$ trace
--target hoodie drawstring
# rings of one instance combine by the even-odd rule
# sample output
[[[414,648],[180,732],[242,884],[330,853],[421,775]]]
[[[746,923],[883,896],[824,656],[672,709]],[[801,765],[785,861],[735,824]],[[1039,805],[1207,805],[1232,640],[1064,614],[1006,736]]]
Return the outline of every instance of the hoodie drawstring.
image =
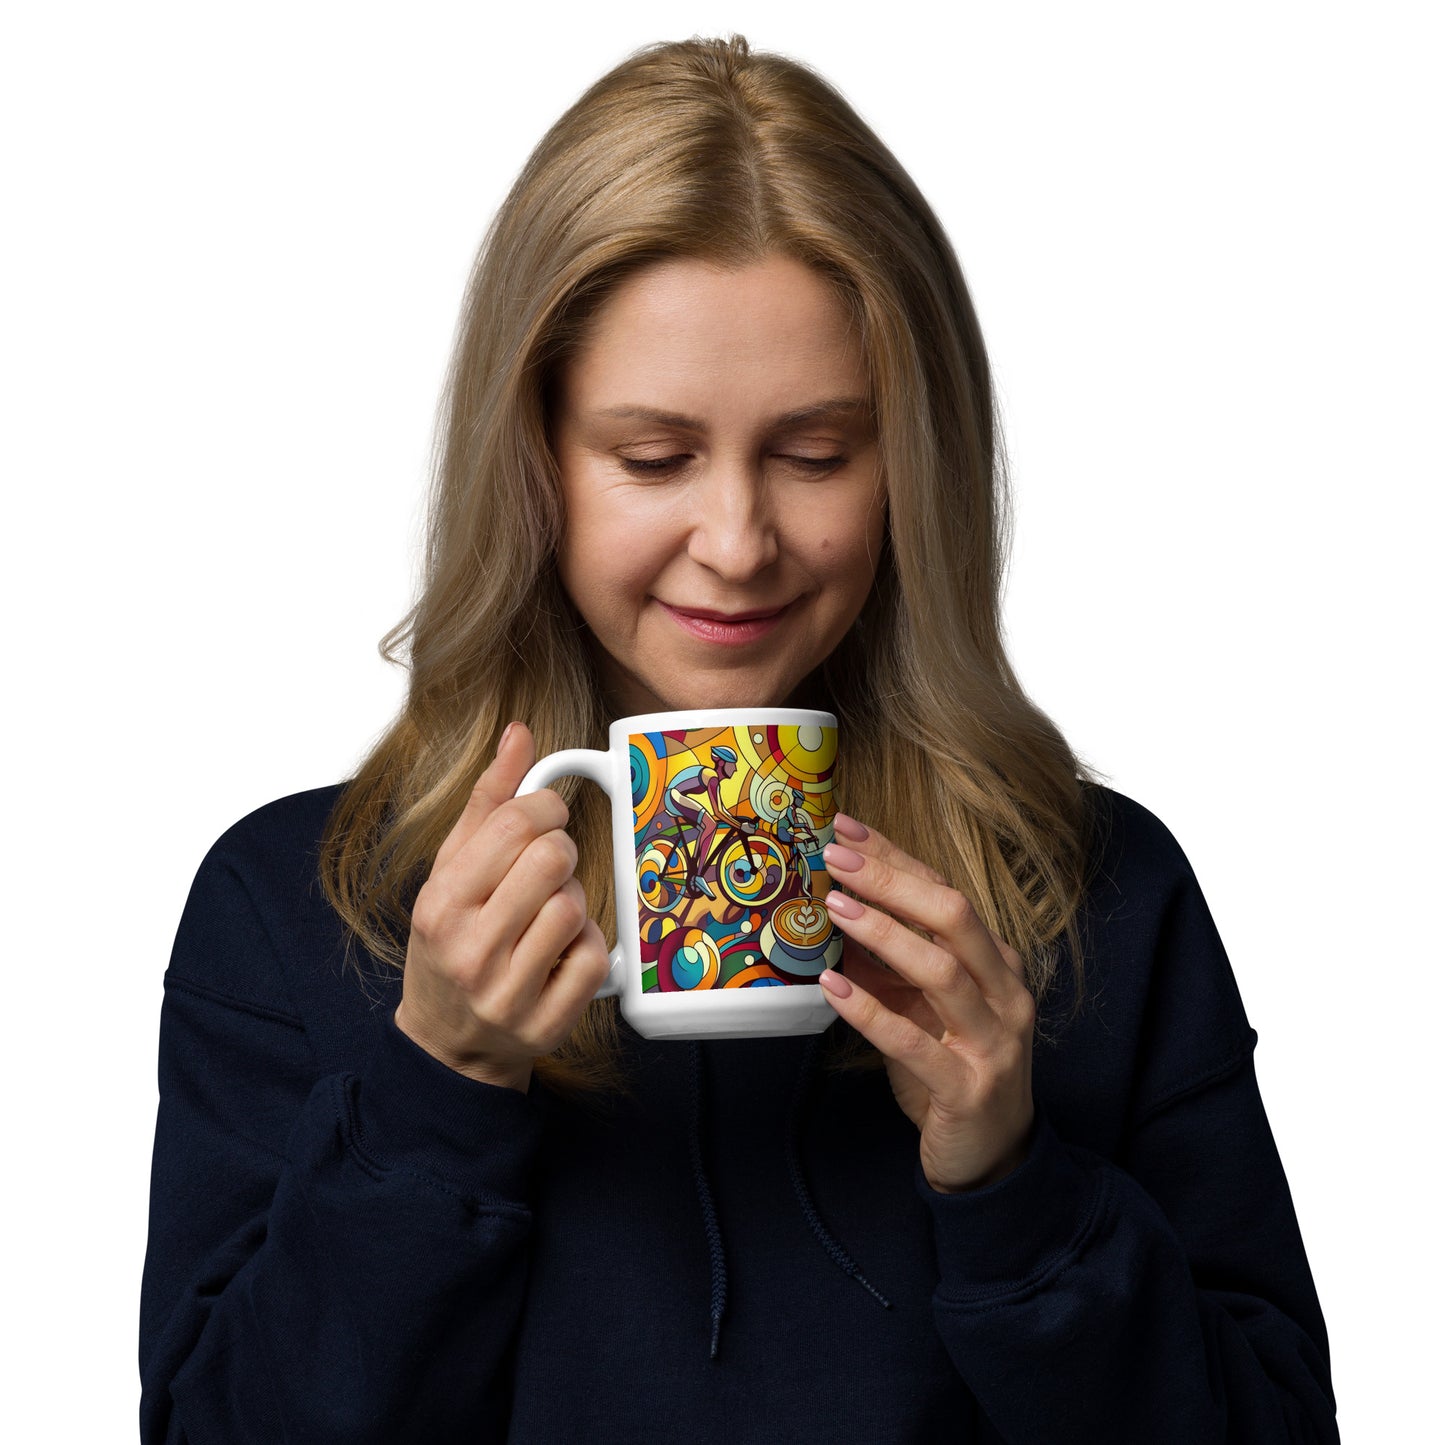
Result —
[[[711,1337],[709,1358],[717,1359],[727,1288],[726,1262],[717,1212],[704,1161],[702,1136],[704,1127],[704,1060],[700,1040],[691,1041],[691,1075],[693,1099],[691,1154],[694,1177],[702,1207],[708,1244],[712,1284],[710,1305]],[[829,1257],[846,1275],[857,1280],[886,1309],[892,1305],[863,1275],[852,1259],[824,1225],[808,1190],[801,1165],[798,1146],[804,1110],[823,1034],[811,1035],[804,1052],[790,1110],[786,1138],[789,1176],[796,1198],[814,1236]]]
[[[703,1159],[701,1135],[703,1127],[702,1094],[703,1061],[700,1042],[694,1041],[691,1046],[693,1109],[691,1137],[691,1154],[694,1176],[703,1210],[711,1270],[711,1335],[710,1358],[716,1358],[720,1339],[721,1323],[726,1301],[726,1266],[717,1214]]]

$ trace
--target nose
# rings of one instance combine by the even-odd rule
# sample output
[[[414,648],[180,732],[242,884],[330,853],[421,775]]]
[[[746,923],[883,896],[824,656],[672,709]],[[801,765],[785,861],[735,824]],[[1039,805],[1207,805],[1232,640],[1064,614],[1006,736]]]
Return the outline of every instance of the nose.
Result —
[[[773,563],[779,554],[777,529],[766,481],[755,469],[739,464],[720,466],[695,493],[700,508],[692,520],[688,543],[688,556],[727,582],[745,582]]]

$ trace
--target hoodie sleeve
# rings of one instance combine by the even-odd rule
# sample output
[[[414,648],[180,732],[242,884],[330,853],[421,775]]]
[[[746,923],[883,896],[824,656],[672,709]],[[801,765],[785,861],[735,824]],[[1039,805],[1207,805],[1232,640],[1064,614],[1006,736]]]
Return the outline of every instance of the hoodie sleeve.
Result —
[[[202,866],[187,902],[166,979],[160,1026],[159,1090],[140,1330],[141,1436],[145,1442],[370,1442],[503,1440],[509,1411],[509,1349],[523,1302],[532,1218],[533,1168],[541,1138],[538,1095],[472,1081],[440,1064],[387,1020],[373,1053],[357,1071],[317,1076],[303,1024],[289,1011],[275,946],[238,870],[217,845]]]
[[[1338,1441],[1326,1331],[1285,1176],[1252,1067],[1256,1034],[1247,1023],[1230,966],[1191,869],[1163,827],[1145,813],[1160,835],[1154,842],[1174,854],[1173,876],[1151,929],[1152,964],[1133,1108],[1120,1151],[1113,1159],[1063,1141],[1040,1108],[1026,1161],[1005,1179],[974,1193],[937,1194],[917,1166],[914,1182],[932,1214],[939,1280],[932,1304],[936,1327],[951,1358],[1003,1441],[1168,1442],[1172,1445]],[[1136,895],[1126,910],[1136,920],[1152,912]]]

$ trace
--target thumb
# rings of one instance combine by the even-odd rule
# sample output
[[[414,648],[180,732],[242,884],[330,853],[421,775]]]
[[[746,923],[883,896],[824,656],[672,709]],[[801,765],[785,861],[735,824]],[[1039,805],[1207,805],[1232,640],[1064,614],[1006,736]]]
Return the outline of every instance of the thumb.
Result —
[[[479,780],[474,793],[480,792],[489,804],[488,814],[502,802],[514,797],[523,778],[536,762],[536,742],[525,722],[514,721],[504,730],[494,761]]]
[[[512,798],[525,775],[535,762],[535,740],[525,723],[514,721],[505,729],[492,762],[476,781],[463,811],[438,852],[434,867],[440,867],[462,848],[482,824],[501,803]]]

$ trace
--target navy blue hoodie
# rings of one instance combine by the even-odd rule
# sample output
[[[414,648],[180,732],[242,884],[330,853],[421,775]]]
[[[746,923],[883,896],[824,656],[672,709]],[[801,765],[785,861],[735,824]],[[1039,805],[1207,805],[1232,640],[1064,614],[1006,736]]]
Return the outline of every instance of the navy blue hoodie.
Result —
[[[202,861],[180,923],[161,1006],[158,1112],[140,1326],[141,1432],[144,1442],[428,1442],[624,1442],[1162,1442],[1337,1441],[1325,1325],[1253,1069],[1255,1038],[1207,905],[1181,848],[1154,815],[1110,789],[1089,789],[1100,821],[1084,928],[1088,1010],[1066,1027],[1067,985],[1041,1004],[1040,1020],[1059,1037],[1034,1048],[1035,1125],[1026,1162],[994,1186],[962,1195],[933,1192],[919,1167],[918,1132],[893,1100],[885,1073],[829,1072],[828,1036],[689,1042],[649,1042],[620,1023],[635,1098],[573,1104],[534,1079],[526,1095],[452,1072],[395,1028],[399,975],[344,966],[344,930],[319,890],[316,847],[338,786],[271,802],[228,829]]]

